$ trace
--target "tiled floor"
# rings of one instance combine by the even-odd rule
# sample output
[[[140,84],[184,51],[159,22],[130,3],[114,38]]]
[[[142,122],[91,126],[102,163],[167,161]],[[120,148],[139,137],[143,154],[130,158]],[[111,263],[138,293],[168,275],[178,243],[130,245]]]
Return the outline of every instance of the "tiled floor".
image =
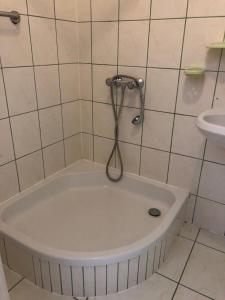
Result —
[[[180,236],[176,240],[164,265],[160,268],[159,272],[155,274],[148,280],[138,286],[121,293],[108,296],[92,298],[94,300],[186,300],[205,300],[209,299],[220,300],[225,300],[225,238],[217,236],[204,230],[200,230],[192,225],[186,225],[183,229]],[[10,292],[11,300],[71,300],[74,298],[51,294],[35,286],[15,273],[6,268],[6,274],[8,285]]]

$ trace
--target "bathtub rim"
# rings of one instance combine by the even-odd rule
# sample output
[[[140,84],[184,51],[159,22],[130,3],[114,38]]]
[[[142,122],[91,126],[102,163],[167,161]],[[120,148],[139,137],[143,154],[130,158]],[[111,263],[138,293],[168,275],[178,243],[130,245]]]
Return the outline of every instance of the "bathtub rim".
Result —
[[[40,242],[36,241],[30,237],[19,231],[2,220],[2,215],[5,209],[25,196],[28,195],[53,181],[57,178],[69,175],[90,174],[97,173],[102,174],[104,170],[95,170],[81,171],[67,170],[67,173],[64,169],[56,174],[32,186],[21,193],[14,196],[0,204],[0,232],[3,236],[12,240],[24,248],[28,248],[32,252],[41,257],[57,262],[62,262],[67,265],[78,266],[96,266],[117,263],[126,259],[130,259],[144,252],[152,245],[162,238],[167,232],[175,219],[184,206],[189,195],[189,191],[147,178],[133,174],[125,173],[125,175],[135,180],[151,184],[167,190],[173,194],[175,198],[175,200],[161,224],[154,230],[143,238],[135,242],[125,246],[104,251],[86,252],[69,251],[67,250],[53,248],[53,247],[44,245]]]

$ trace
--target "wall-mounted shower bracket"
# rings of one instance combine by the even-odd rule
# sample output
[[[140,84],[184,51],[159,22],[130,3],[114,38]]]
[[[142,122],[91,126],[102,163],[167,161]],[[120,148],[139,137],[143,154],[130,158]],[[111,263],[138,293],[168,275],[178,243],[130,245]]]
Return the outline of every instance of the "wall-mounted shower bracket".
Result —
[[[17,11],[13,11],[9,12],[0,11],[0,17],[6,17],[10,18],[11,22],[16,25],[16,24],[20,23],[21,19],[20,15]]]

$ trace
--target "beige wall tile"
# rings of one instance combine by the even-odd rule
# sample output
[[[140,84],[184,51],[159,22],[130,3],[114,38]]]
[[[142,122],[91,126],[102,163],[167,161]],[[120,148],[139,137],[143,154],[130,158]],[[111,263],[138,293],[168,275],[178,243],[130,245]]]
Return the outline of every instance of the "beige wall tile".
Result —
[[[60,105],[55,107],[47,108],[40,111],[40,120],[41,134],[43,146],[46,146],[61,140],[63,138],[62,121],[61,109]]]
[[[12,140],[11,131],[10,126],[9,119],[2,119],[4,120],[0,120],[0,165],[8,162],[14,159],[13,143]]]
[[[73,163],[82,158],[81,140],[81,135],[79,134],[76,135],[71,137],[65,140],[65,152],[66,164],[67,166]]]
[[[155,19],[164,18],[178,18],[185,17],[186,15],[187,4],[187,0],[173,0],[169,1],[165,0],[152,0],[152,5],[151,18],[157,18]]]
[[[70,20],[75,21],[77,18],[77,8],[76,1],[74,0],[67,0],[66,2],[63,0],[55,0],[55,6],[56,18],[59,19]]]
[[[147,177],[164,182],[166,182],[167,178],[167,174],[169,161],[169,153],[153,149],[145,148],[146,147],[142,148],[141,159],[141,175]]]
[[[40,1],[33,0],[29,0],[27,1],[28,7],[28,13],[31,15],[41,16],[45,17],[54,18],[54,0],[38,0]]]
[[[19,177],[20,184],[21,190],[23,190],[31,186],[44,178],[43,161],[42,154],[41,150],[36,152],[17,160],[18,173]]]
[[[115,22],[100,22],[98,23],[93,23],[93,33],[92,37],[93,55],[93,63],[110,64],[116,64],[117,62],[117,58],[118,36],[118,24]]]
[[[75,134],[80,133],[81,128],[80,113],[80,101],[76,101],[74,102],[68,103],[63,105],[62,109],[63,119],[64,135],[65,137],[69,137]]]
[[[148,43],[149,23],[148,21],[121,21],[119,28],[120,31],[119,36],[119,65],[140,66],[146,66],[147,61],[147,47]]]
[[[53,20],[46,19],[34,17],[30,17],[31,38],[34,58],[34,63],[37,65],[52,64],[57,63],[57,47],[56,42],[55,21]]]
[[[15,29],[15,25],[10,22],[7,18],[0,18],[0,24],[1,32],[6,34],[0,34],[1,54],[1,61],[3,66],[11,66],[9,67],[18,66],[27,66],[32,65],[32,60],[30,40],[29,34],[28,19],[26,16],[22,16],[20,24],[19,23]],[[17,47],[14,46],[17,45]]]
[[[13,68],[5,69],[4,72],[5,83],[6,87],[9,112],[10,115],[14,115],[31,111],[37,108],[36,95],[35,88],[33,67],[26,67],[24,68]]]
[[[106,6],[105,0],[92,0],[92,20],[95,21],[107,21],[118,20],[118,0],[108,0]]]
[[[143,145],[148,147],[157,148],[157,149],[169,151],[170,149],[172,133],[173,121],[173,116],[172,114],[150,111],[152,112],[146,111],[145,112],[145,117],[143,133]]]
[[[33,112],[22,115],[16,116],[11,118],[12,130],[15,149],[16,157],[18,158],[25,155],[37,150],[41,148],[40,134],[38,118],[38,113],[36,112]]]
[[[56,105],[60,103],[60,98],[59,81],[58,70],[58,66],[37,66],[39,67],[35,67],[35,74],[37,91],[38,107],[41,108],[50,107],[48,106]]]
[[[182,44],[184,29],[184,20],[180,19],[181,20],[172,20],[166,19],[168,20],[155,20],[151,22],[149,48],[148,66],[153,67],[162,67],[175,68],[179,67],[180,63],[181,55]],[[174,34],[167,34],[171,32]]]
[[[44,162],[45,172],[46,176],[49,176],[65,167],[64,160],[64,149],[63,142],[59,142],[46,148],[43,150]]]
[[[77,64],[65,64],[59,66],[60,74],[60,82],[61,94],[62,102],[67,102],[77,100],[79,96],[79,76],[78,72],[79,68],[78,68]]]
[[[11,197],[17,193],[19,192],[19,186],[18,182],[16,169],[15,162],[12,162],[10,163],[0,167],[0,202],[1,202]],[[10,181],[10,186],[9,184]]]
[[[132,20],[149,19],[150,17],[150,6],[151,0],[138,0],[140,1],[132,0],[120,0],[120,20]]]

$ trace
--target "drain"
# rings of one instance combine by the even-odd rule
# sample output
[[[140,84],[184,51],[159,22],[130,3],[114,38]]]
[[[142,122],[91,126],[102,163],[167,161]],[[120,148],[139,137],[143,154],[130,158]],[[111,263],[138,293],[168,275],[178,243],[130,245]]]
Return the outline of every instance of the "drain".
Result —
[[[150,208],[148,211],[148,213],[150,216],[157,217],[161,216],[161,211],[159,209],[155,208]]]

